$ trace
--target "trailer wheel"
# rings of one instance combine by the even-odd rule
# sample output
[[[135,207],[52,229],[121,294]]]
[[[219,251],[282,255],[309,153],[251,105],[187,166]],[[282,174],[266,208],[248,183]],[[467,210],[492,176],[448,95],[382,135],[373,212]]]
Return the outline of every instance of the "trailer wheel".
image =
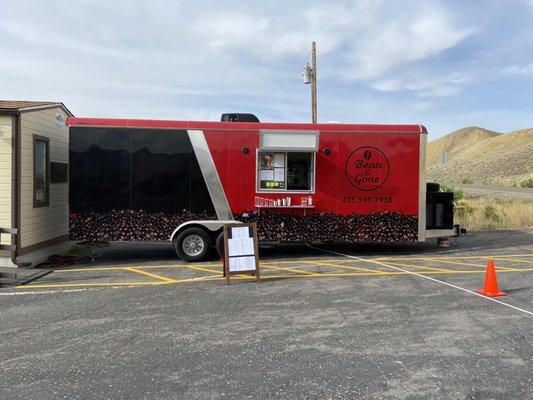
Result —
[[[223,232],[220,232],[216,240],[216,250],[220,258],[224,258],[224,236]]]
[[[207,256],[211,247],[211,239],[207,233],[201,228],[193,227],[186,229],[179,234],[174,242],[175,251],[182,260],[189,262],[196,262],[204,260]]]

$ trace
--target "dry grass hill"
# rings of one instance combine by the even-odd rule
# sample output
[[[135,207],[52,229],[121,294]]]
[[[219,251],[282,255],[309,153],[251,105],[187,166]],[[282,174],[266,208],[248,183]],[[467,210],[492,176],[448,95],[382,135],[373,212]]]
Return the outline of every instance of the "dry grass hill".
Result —
[[[512,185],[528,179],[533,179],[533,129],[524,129],[503,134],[478,127],[468,127],[453,132],[443,137],[429,142],[427,156],[427,166],[428,178],[449,183],[465,183],[503,185]],[[447,156],[443,170],[438,164],[438,156],[444,152]]]

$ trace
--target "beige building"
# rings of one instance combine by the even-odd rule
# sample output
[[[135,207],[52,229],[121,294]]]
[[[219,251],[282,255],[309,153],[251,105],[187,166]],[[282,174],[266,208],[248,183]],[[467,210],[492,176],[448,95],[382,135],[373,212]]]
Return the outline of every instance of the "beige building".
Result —
[[[17,235],[11,235],[5,231],[1,234],[0,251],[0,266],[29,266],[45,260],[49,255],[65,249],[68,244],[69,223],[68,218],[69,209],[68,184],[69,136],[66,118],[73,115],[62,103],[52,102],[20,101],[0,101],[0,228],[17,228]]]

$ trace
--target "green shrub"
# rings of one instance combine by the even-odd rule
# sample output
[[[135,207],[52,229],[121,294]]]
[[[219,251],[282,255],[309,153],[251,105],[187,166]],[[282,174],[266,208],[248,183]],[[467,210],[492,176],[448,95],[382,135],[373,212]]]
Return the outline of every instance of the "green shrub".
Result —
[[[465,197],[464,194],[463,190],[459,189],[457,189],[443,185],[441,185],[441,190],[444,192],[453,192],[454,194],[454,202],[456,202],[456,203],[463,199]]]
[[[520,184],[521,187],[532,188],[533,188],[533,179],[531,178],[530,178],[526,180],[523,180]]]
[[[487,204],[483,209],[484,216],[489,220],[491,221],[498,222],[500,219],[500,217],[496,211],[495,207],[491,204]]]
[[[463,178],[462,180],[462,184],[473,184],[473,180],[469,178]]]
[[[455,214],[455,216],[461,221],[459,222],[465,223],[469,217],[470,218],[474,213],[474,208],[466,204],[459,204],[458,206],[454,208]]]

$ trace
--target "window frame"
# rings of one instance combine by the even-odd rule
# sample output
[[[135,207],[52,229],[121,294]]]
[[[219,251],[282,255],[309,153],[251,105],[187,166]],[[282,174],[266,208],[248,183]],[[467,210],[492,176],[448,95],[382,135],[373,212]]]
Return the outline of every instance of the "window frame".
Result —
[[[50,138],[48,137],[36,135],[34,133],[32,142],[33,162],[32,168],[33,184],[33,208],[46,207],[50,205]],[[36,176],[35,172],[36,164],[36,145],[37,141],[45,142],[46,153],[45,168],[45,183],[44,181],[45,199],[43,200],[37,200],[36,197],[37,188],[36,187]]]
[[[316,152],[308,151],[274,150],[262,150],[258,148],[256,150],[256,169],[255,173],[256,185],[256,193],[291,194],[315,194],[316,180]],[[312,162],[311,166],[312,170],[311,185],[311,190],[291,190],[287,189],[287,175],[288,153],[308,153],[312,154]],[[261,182],[259,178],[260,174],[260,160],[259,153],[271,153],[273,154],[280,153],[285,155],[285,168],[284,175],[285,189],[273,188],[274,189],[263,188],[259,187]]]

